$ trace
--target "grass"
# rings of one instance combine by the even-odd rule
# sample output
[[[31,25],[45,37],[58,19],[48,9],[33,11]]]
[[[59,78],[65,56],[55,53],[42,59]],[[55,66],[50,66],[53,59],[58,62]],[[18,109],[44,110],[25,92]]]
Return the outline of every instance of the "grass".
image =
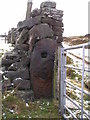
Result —
[[[0,57],[2,57],[3,53],[0,53]]]
[[[73,64],[73,60],[68,56],[67,57],[67,64]]]
[[[30,101],[30,105],[31,115],[33,119],[35,116],[39,118],[58,118],[58,110],[56,105],[55,107],[55,103],[54,105],[53,100],[50,100],[42,99],[38,101],[36,101],[32,104]],[[33,110],[33,108],[34,108],[34,109]],[[52,115],[51,116],[51,114],[52,114]]]
[[[76,72],[76,71],[70,68],[67,69],[67,78],[72,79],[72,81],[70,81],[79,87],[81,87],[82,75]],[[84,89],[86,89],[87,91],[90,91],[90,89],[87,86],[84,81]],[[87,76],[83,78],[85,78],[85,80],[88,80],[86,79]],[[76,77],[78,81],[76,81]],[[89,84],[89,83],[88,83]],[[88,85],[89,86],[89,85]]]
[[[85,94],[84,95],[84,100],[86,101],[90,101],[90,96]]]
[[[75,85],[81,88],[81,81],[78,81],[78,82],[75,80],[73,80],[68,77],[66,77],[70,80],[68,81]],[[85,85],[84,83],[84,90],[85,90],[89,92],[89,90]]]
[[[18,98],[14,95],[11,95],[6,98],[4,100],[4,97],[2,101],[3,105],[3,110],[4,116],[3,114],[3,119],[6,118],[6,119],[13,118],[18,118],[16,117],[21,118],[60,118],[62,117],[58,115],[58,101],[51,99],[42,99],[36,100],[33,102],[30,101],[28,104],[28,107],[25,102],[25,101],[22,100]]]
[[[90,104],[89,102],[87,106],[85,106],[85,109],[90,111]]]
[[[72,79],[76,79],[75,78],[77,75],[76,71],[70,68],[68,68],[67,71],[67,76]]]
[[[75,91],[71,91],[67,90],[66,93],[69,97],[75,100],[77,99],[77,95],[73,92]]]
[[[67,71],[67,76],[73,80],[74,79],[77,77],[79,82],[80,81],[82,80],[82,75],[81,75],[77,73],[76,72],[76,71],[70,68],[68,68]]]

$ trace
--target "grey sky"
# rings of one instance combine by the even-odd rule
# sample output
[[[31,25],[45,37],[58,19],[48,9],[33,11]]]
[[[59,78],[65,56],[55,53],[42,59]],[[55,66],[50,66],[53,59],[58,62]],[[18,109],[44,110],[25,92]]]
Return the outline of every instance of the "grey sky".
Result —
[[[64,12],[63,20],[64,24],[64,36],[69,36],[84,35],[88,33],[88,1],[90,0],[54,0],[57,4],[57,9],[63,10]],[[9,32],[7,31],[11,29],[9,28],[16,27],[18,22],[25,19],[26,12],[27,6],[27,0],[0,0],[0,34],[4,34],[5,32]],[[32,0],[33,2],[33,9],[35,8],[39,8],[41,2],[45,1],[43,0]]]

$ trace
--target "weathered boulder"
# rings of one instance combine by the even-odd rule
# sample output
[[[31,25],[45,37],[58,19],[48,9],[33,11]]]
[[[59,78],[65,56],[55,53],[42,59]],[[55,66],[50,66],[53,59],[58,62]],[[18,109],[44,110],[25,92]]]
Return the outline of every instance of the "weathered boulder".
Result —
[[[30,89],[31,83],[30,85],[30,80],[25,80],[21,78],[17,78],[13,80],[14,86],[15,88],[16,86],[18,90],[26,90]]]
[[[56,42],[52,39],[47,38],[43,40],[41,40],[38,42],[37,42],[31,55],[30,71],[31,77],[31,81],[34,92],[34,94],[36,98],[45,97],[47,98],[52,96],[52,86],[53,74],[54,58],[54,54],[57,47],[57,46]]]
[[[32,49],[35,44],[35,43],[44,38],[53,38],[53,32],[51,28],[50,28],[48,24],[44,23],[45,24],[40,24],[35,26],[30,30],[29,35],[30,35],[29,40],[29,48]]]
[[[40,6],[41,9],[45,7],[54,8],[56,8],[56,2],[46,1],[44,2],[42,2]]]
[[[25,44],[17,44],[14,49],[14,50],[18,50],[27,51],[29,50],[29,45]]]
[[[30,79],[29,72],[28,68],[24,68],[20,69],[16,71],[8,71],[3,74],[3,75],[12,81],[17,78],[28,79]]]
[[[30,18],[21,22],[18,23],[17,27],[18,31],[22,31],[24,28],[31,29],[33,26],[41,23],[41,16],[35,16],[37,17]]]
[[[18,45],[19,44],[23,44],[27,42],[29,38],[28,30],[27,29],[23,29],[20,35],[19,34],[19,38],[17,40]]]

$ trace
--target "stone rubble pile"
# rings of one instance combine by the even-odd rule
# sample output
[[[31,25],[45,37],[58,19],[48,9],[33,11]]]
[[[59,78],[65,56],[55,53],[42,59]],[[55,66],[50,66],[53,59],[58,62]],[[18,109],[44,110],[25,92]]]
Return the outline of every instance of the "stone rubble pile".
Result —
[[[10,31],[9,31],[7,39],[8,42],[14,44],[15,47],[14,47],[13,51],[9,52],[6,53],[2,60],[2,67],[5,67],[5,70],[2,77],[10,79],[7,82],[9,81],[14,84],[14,87],[17,87],[19,91],[20,90],[31,90],[31,88],[34,92],[34,96],[37,98],[44,97],[49,98],[47,97],[52,97],[53,93],[52,95],[53,72],[54,60],[55,51],[59,45],[60,46],[62,47],[63,36],[62,38],[63,30],[63,24],[62,20],[63,15],[63,11],[59,10],[56,9],[56,3],[54,2],[47,1],[42,3],[41,2],[40,9],[37,8],[33,10],[30,14],[29,18],[23,21],[20,21],[17,26],[17,28],[14,28]],[[6,86],[4,84],[3,86],[3,90],[4,90]],[[9,85],[8,90],[10,87]]]

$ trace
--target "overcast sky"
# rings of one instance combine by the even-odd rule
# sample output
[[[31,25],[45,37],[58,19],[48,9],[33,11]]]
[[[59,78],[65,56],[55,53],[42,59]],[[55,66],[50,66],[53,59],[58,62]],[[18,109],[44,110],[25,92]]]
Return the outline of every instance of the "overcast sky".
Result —
[[[65,11],[64,12],[63,20],[64,26],[64,36],[69,36],[84,35],[88,33],[88,1],[90,0],[54,0],[57,4],[57,9]],[[0,0],[0,34],[4,34],[5,32],[7,33],[10,28],[15,27],[16,27],[18,22],[25,19],[27,6],[27,1],[29,0]],[[38,8],[40,7],[40,3],[44,1],[45,0],[32,0],[33,2],[33,10],[34,8]]]

